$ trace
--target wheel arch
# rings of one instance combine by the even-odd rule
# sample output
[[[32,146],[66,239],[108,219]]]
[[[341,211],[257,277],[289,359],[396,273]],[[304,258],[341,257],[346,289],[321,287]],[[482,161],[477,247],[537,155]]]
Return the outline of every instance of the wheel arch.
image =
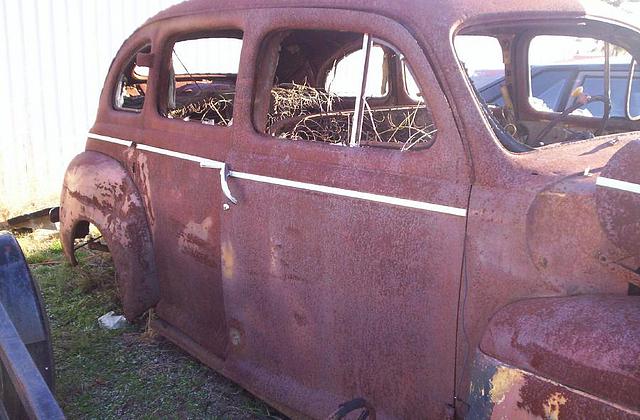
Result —
[[[156,304],[159,298],[159,291],[152,237],[142,198],[135,184],[121,163],[113,158],[99,152],[87,151],[75,157],[70,164],[65,175],[61,197],[60,216],[60,236],[65,256],[72,265],[77,264],[74,247],[74,239],[84,233],[88,233],[88,223],[94,224],[101,232],[112,255],[125,316],[129,319],[134,319]]]

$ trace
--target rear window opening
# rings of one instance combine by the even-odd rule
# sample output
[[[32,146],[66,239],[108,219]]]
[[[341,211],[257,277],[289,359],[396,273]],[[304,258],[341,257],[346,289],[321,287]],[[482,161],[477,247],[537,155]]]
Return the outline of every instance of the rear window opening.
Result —
[[[232,31],[220,35],[202,38],[179,41],[175,43],[171,52],[171,61],[169,83],[169,96],[166,102],[166,110],[162,113],[168,118],[210,125],[226,127],[233,125],[233,114],[237,76],[239,69],[243,41],[241,32]]]
[[[487,29],[477,35],[464,33],[455,37],[454,44],[459,60],[465,69],[483,110],[499,140],[512,152],[524,152],[548,145],[589,139],[604,135],[622,133],[640,130],[640,71],[632,55],[622,46],[595,37],[537,34],[534,30],[521,28],[521,32],[499,29],[494,36],[487,35]]]
[[[144,66],[138,65],[139,54],[148,54],[152,51],[150,46],[146,46],[137,51],[133,58],[127,64],[120,74],[114,100],[114,106],[116,110],[135,112],[141,112],[144,105],[147,88],[149,73],[149,68]]]
[[[325,82],[325,90],[330,93],[340,97],[351,97],[355,98],[359,93],[359,84],[356,78],[362,70],[362,64],[365,58],[365,54],[363,49],[358,50],[348,54],[339,60],[335,60],[334,65],[328,73]],[[383,98],[388,94],[389,84],[388,78],[382,70],[386,65],[386,53],[382,46],[374,44],[371,49],[369,61],[369,70],[367,74],[365,93],[366,97],[371,98]]]

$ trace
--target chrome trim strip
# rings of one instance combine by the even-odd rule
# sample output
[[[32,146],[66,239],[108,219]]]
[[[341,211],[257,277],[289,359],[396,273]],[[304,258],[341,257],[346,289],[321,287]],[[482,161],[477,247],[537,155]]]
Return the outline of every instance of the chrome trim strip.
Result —
[[[199,163],[201,167],[205,168],[222,169],[225,163],[197,156],[160,148],[143,144],[140,144],[129,140],[125,140],[107,136],[92,133],[88,133],[88,138],[103,141],[120,145],[127,147],[131,147],[135,145],[136,149],[149,152],[194,162]]]
[[[235,178],[298,189],[375,202],[409,208],[423,210],[462,217],[467,217],[467,209],[447,206],[412,200],[345,189],[283,179],[235,171],[229,171],[227,176]],[[220,169],[226,171],[226,163],[183,153],[155,147],[115,138],[89,133],[88,137],[94,139],[131,147],[134,143],[137,149],[149,152],[194,162],[199,163],[202,168]]]
[[[145,151],[162,155],[166,156],[173,157],[183,160],[195,162],[200,164],[200,166],[204,168],[221,169],[224,167],[224,162],[222,162],[204,158],[197,156],[169,150],[146,145],[142,144],[137,144],[136,147],[139,150]]]
[[[276,185],[305,190],[352,198],[417,209],[453,215],[462,217],[466,217],[467,213],[466,209],[447,206],[393,197],[338,188],[289,180],[234,171],[230,171],[229,175],[235,178]]]
[[[103,141],[120,145],[127,147],[131,147],[134,142],[128,140],[124,140],[107,136],[92,133],[88,133],[88,138],[90,138],[96,140]]]
[[[596,185],[610,188],[633,193],[640,194],[640,184],[633,183],[600,176],[596,179]]]

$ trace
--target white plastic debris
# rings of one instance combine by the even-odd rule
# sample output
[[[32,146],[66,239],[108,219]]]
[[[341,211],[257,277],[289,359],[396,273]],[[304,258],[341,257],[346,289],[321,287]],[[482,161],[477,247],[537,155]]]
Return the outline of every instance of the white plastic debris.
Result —
[[[109,330],[113,330],[125,328],[128,324],[128,323],[125,317],[121,315],[115,315],[113,310],[98,318],[99,325],[103,328]]]

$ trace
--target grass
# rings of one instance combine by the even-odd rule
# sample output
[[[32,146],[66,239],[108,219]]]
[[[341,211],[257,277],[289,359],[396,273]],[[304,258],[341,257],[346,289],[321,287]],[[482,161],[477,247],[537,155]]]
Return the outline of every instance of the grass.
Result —
[[[67,417],[71,419],[155,419],[159,418],[200,419],[255,419],[280,418],[275,411],[230,381],[201,364],[170,343],[148,331],[144,320],[118,331],[105,331],[98,326],[97,318],[109,311],[121,312],[114,280],[115,274],[109,255],[98,251],[84,250],[78,252],[79,267],[71,267],[64,259],[58,238],[38,239],[34,234],[18,237],[34,276],[40,286],[50,321],[56,369],[56,397]]]

